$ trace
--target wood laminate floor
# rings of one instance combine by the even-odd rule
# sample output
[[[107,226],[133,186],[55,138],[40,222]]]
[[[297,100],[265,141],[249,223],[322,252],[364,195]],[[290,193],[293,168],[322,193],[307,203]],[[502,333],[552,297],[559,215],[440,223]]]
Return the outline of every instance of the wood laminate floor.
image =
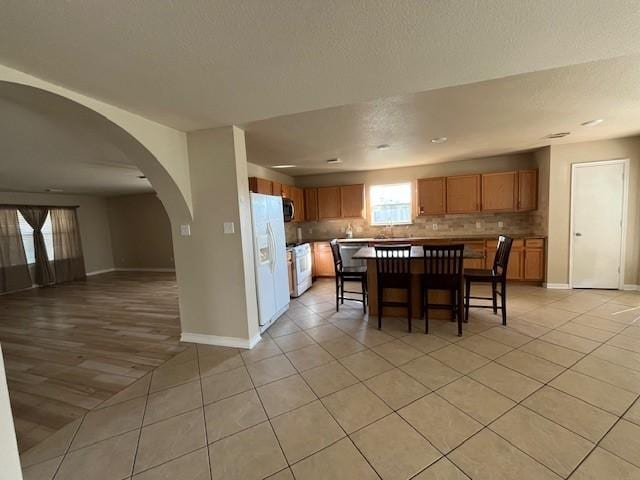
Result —
[[[180,332],[177,287],[174,274],[161,273],[113,272],[89,278],[86,282],[78,282],[0,296],[0,340],[4,357],[10,396],[20,451],[30,448],[73,420],[82,416],[185,348],[179,341]]]

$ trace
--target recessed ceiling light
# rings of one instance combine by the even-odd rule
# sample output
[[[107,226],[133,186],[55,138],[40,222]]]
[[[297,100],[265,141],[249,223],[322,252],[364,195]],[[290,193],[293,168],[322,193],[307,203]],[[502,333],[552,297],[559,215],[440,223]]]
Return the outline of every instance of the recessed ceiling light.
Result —
[[[339,158],[335,158],[327,160],[327,163],[331,164],[335,164],[342,163],[342,160]]]
[[[605,120],[602,119],[595,119],[587,121],[586,121],[580,124],[583,126],[587,127],[591,127],[596,126],[600,124]]]
[[[148,178],[144,175],[139,175],[138,178],[141,179],[145,179]]]
[[[447,142],[448,138],[446,137],[439,137],[431,140],[431,143],[437,144],[441,144]]]
[[[63,189],[55,188],[46,188],[45,191],[51,193],[59,193],[64,191]]]
[[[272,168],[281,169],[292,168],[296,167],[296,165],[288,164],[284,164],[282,165],[276,165],[272,166]]]
[[[570,135],[571,132],[555,132],[557,133],[552,133],[547,135],[545,138],[551,139],[562,138],[567,136]]]
[[[376,147],[377,150],[386,150],[390,149],[390,145],[388,144],[381,144]]]

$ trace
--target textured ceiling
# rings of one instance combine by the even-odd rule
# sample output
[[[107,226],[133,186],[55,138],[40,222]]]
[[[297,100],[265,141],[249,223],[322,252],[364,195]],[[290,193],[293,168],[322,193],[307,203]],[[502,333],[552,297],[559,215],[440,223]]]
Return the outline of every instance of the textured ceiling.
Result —
[[[535,0],[451,0],[447,1],[407,0],[171,0],[110,1],[98,0],[22,0],[2,2],[0,21],[0,63],[34,75],[183,130],[238,124],[277,116],[407,94],[635,53],[640,50],[640,8],[637,0]]]
[[[290,175],[300,175],[385,168],[434,163],[527,150],[555,143],[569,143],[631,135],[640,133],[640,56],[636,55],[516,76],[461,86],[291,115],[245,124],[249,161],[265,166],[281,164],[296,164],[297,168],[281,170]],[[571,131],[568,137],[556,140],[544,139],[548,133]],[[582,122],[598,118],[606,119],[598,126],[589,128],[581,126]],[[431,139],[447,136],[449,141],[443,144],[432,144]],[[337,165],[328,165],[325,160],[338,157],[344,162]],[[389,150],[379,151],[374,147],[381,144],[390,144]]]
[[[110,195],[140,193],[153,191],[148,180],[138,178],[141,173],[135,165],[136,157],[139,153],[139,145],[123,131],[95,113],[63,98],[28,87],[0,82],[0,191],[42,192],[50,188],[63,190],[67,193]]]

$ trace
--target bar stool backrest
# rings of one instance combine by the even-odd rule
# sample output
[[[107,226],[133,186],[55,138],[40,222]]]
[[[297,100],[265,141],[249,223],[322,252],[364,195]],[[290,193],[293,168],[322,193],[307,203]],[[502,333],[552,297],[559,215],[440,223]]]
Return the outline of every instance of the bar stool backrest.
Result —
[[[446,279],[462,281],[463,269],[464,244],[456,244],[454,245],[442,245],[438,246],[428,245],[423,245],[424,260],[423,261],[425,275]]]
[[[411,244],[402,244],[398,245],[375,245],[376,265],[377,275],[392,275],[396,274],[403,275],[410,274],[411,248]]]
[[[494,274],[501,276],[506,278],[507,271],[511,248],[512,248],[513,239],[507,236],[501,235],[498,239],[496,254],[494,260],[493,266],[493,270]]]
[[[340,246],[337,239],[333,239],[330,243],[333,259],[335,270],[337,272],[341,272],[343,268],[343,263],[340,250]]]

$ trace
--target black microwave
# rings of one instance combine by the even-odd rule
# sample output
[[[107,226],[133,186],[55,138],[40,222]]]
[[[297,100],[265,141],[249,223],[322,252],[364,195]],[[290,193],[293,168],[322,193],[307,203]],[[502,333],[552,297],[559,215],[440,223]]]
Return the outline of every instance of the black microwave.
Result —
[[[287,198],[282,198],[283,204],[283,210],[284,222],[291,222],[295,217],[295,211],[294,204],[292,200]]]

